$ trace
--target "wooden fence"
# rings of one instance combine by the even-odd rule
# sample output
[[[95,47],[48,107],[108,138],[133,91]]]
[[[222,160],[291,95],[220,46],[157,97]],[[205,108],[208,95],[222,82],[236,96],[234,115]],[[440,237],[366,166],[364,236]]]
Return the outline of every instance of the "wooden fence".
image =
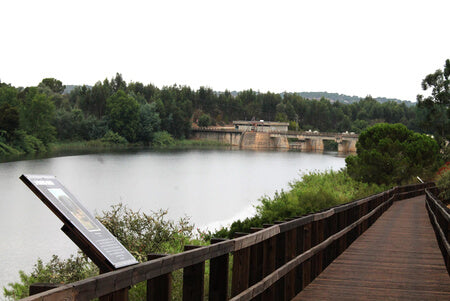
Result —
[[[140,282],[147,281],[147,300],[171,300],[171,273],[183,268],[183,300],[204,300],[205,261],[210,260],[209,277],[208,300],[290,300],[312,281],[318,275],[381,215],[394,201],[424,194],[424,190],[434,185],[427,183],[397,187],[385,192],[309,215],[277,222],[273,225],[266,225],[262,228],[253,228],[251,232],[231,240],[213,239],[211,245],[201,247],[187,246],[184,252],[172,255],[150,255],[149,261],[70,284],[28,297],[23,300],[88,300],[104,296],[111,296],[108,300],[127,300],[127,295],[117,294]],[[447,215],[445,232],[448,241],[448,215]],[[447,243],[447,263],[448,261],[448,242]]]
[[[438,243],[444,258],[447,270],[450,276],[450,243],[449,245],[450,237],[450,210],[435,196],[437,193],[437,188],[431,188],[426,190],[426,205],[430,220],[434,229]]]

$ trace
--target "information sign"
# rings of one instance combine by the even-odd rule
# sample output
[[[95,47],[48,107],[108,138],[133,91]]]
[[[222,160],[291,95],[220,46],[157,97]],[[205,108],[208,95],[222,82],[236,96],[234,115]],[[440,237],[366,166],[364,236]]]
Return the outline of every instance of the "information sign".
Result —
[[[120,242],[76,199],[74,195],[63,186],[54,176],[48,175],[23,175],[19,178],[64,222],[66,228],[62,230],[67,234],[77,236],[70,238],[83,246],[78,245],[82,250],[87,248],[89,258],[94,254],[96,258],[91,258],[94,262],[100,260],[105,259],[112,270],[139,263]]]

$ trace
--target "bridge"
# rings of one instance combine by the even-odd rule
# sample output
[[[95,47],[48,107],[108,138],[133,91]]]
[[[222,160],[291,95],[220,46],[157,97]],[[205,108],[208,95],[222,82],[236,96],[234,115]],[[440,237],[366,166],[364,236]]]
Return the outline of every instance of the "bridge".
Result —
[[[337,142],[338,146],[338,151],[343,153],[356,152],[356,145],[359,135],[352,133],[324,133],[308,131],[304,132],[296,131],[249,131],[239,130],[232,127],[212,127],[208,128],[196,128],[192,129],[192,134],[194,138],[219,142],[246,149],[253,148],[274,148],[297,149],[304,151],[324,151],[324,141],[328,140]]]
[[[210,300],[369,300],[450,300],[450,210],[435,197],[436,191],[433,183],[394,187],[388,191],[313,214],[281,221],[259,228],[252,228],[251,233],[238,233],[237,238],[229,240],[213,239],[210,246],[185,246],[185,252],[172,255],[150,255],[149,261],[66,285],[28,297],[23,300],[88,300],[100,297],[104,300],[127,300],[127,291],[130,286],[147,281],[147,300],[171,300],[171,273],[183,268],[183,300],[204,300],[205,295]],[[209,272],[205,275],[205,261],[209,261]]]

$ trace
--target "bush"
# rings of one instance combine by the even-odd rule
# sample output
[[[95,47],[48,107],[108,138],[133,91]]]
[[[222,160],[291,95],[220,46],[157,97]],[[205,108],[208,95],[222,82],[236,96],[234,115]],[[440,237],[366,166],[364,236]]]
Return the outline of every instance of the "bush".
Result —
[[[211,117],[207,114],[203,114],[203,116],[202,114],[198,120],[198,126],[203,127],[209,127],[207,126],[211,125]]]
[[[140,262],[146,261],[146,255],[152,253],[178,253],[182,251],[184,246],[193,235],[193,227],[187,218],[182,218],[177,222],[166,219],[167,210],[161,210],[148,214],[138,211],[133,211],[126,206],[120,203],[111,207],[110,211],[104,211],[101,217],[97,218]]]
[[[101,217],[97,217],[112,234],[141,262],[146,261],[148,253],[177,253],[183,251],[184,244],[201,244],[193,239],[193,227],[188,218],[183,218],[176,222],[166,218],[167,211],[162,210],[148,214],[137,211],[133,211],[123,204],[118,204],[103,212]],[[52,283],[69,283],[84,279],[98,274],[98,270],[94,264],[79,252],[78,255],[64,260],[55,255],[49,262],[44,264],[39,258],[31,273],[27,274],[19,270],[20,282],[7,284],[9,288],[4,288],[4,297],[15,300],[28,296],[29,285],[37,282]],[[145,282],[137,285],[130,290],[130,300],[145,300]],[[177,271],[173,274],[174,289],[173,294],[176,300],[181,294],[181,283],[182,279],[181,272]]]
[[[341,204],[345,203],[387,190],[388,187],[365,183],[353,180],[344,169],[338,172],[330,171],[322,173],[314,172],[304,175],[301,181],[296,181],[290,184],[290,191],[286,191],[276,192],[273,198],[266,196],[260,199],[259,204],[255,207],[257,212],[255,216],[248,218],[243,221],[239,220],[232,223],[229,230],[223,228],[217,231],[213,236],[216,237],[227,237],[232,238],[235,232],[248,232],[251,227],[260,227],[265,223],[272,223],[278,220],[283,220],[290,217],[299,216],[316,212]]]
[[[15,300],[24,298],[29,295],[29,285],[36,283],[68,283],[77,281],[89,277],[94,276],[98,274],[98,270],[95,265],[80,253],[76,256],[72,256],[65,260],[61,260],[58,256],[54,255],[50,261],[45,264],[39,258],[34,266],[32,271],[28,276],[24,271],[19,271],[20,279],[21,283],[8,283],[9,288],[4,287],[3,291],[5,297]]]
[[[163,148],[173,146],[175,145],[175,141],[173,137],[166,131],[161,131],[154,133],[153,141],[152,142],[152,146],[159,148]]]
[[[440,168],[438,174],[438,178],[436,184],[440,191],[439,198],[440,196],[441,200],[447,203],[450,201],[450,162],[447,162],[444,166]]]
[[[17,149],[19,149],[26,153],[30,154],[47,151],[47,148],[42,141],[34,136],[30,135],[29,135],[23,130],[17,130],[14,135],[13,142],[13,147]]]
[[[381,123],[373,126],[364,131],[359,137],[357,144],[357,155],[346,157],[346,163],[348,172],[354,179],[369,183],[385,184],[386,185],[407,183],[413,177],[420,176],[426,179],[434,168],[439,159],[439,147],[435,140],[423,134],[419,134],[407,129],[403,124],[391,124]]]
[[[103,142],[105,142],[115,144],[127,144],[128,142],[125,138],[114,132],[110,130],[105,134],[101,140]]]

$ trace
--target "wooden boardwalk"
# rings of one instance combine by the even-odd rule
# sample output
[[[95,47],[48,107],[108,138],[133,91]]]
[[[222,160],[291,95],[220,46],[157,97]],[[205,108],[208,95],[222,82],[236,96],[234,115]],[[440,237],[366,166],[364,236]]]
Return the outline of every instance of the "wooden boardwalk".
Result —
[[[450,300],[450,279],[425,207],[425,195],[414,198],[396,202],[362,235],[343,253],[334,261],[309,285],[292,300],[298,301],[303,300]]]

